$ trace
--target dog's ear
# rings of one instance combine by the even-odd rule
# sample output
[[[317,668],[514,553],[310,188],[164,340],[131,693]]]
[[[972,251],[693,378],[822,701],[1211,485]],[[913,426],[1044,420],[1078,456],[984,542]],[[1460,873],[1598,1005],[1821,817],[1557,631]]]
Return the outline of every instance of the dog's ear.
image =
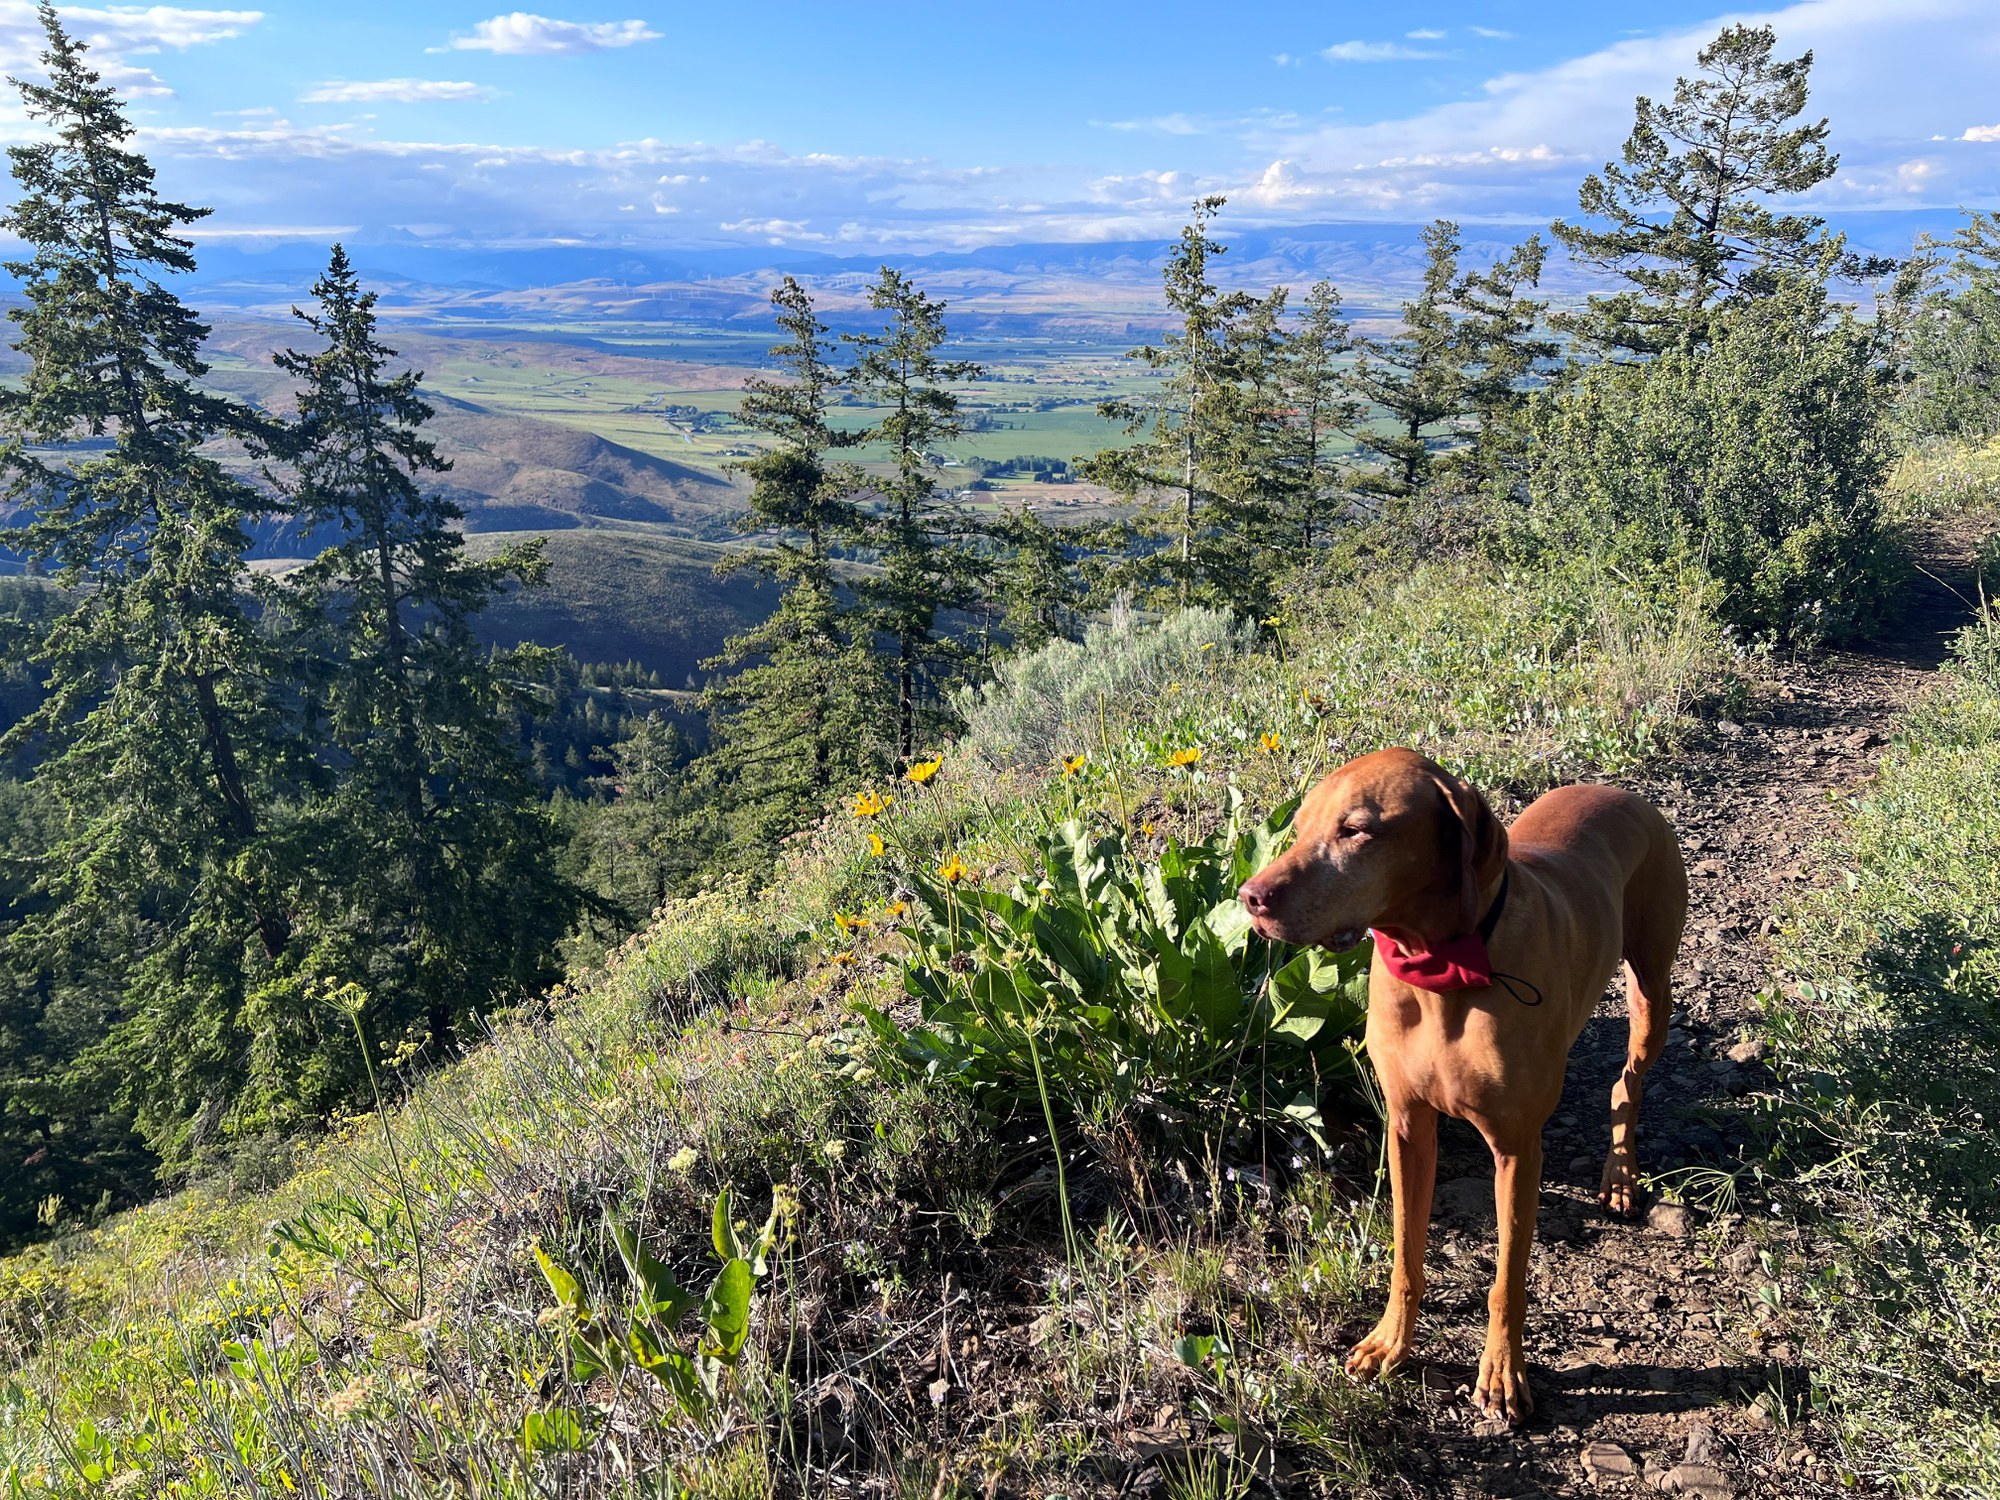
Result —
[[[1507,834],[1476,787],[1455,776],[1443,772],[1433,778],[1445,801],[1441,833],[1447,850],[1456,854],[1455,927],[1444,936],[1446,940],[1474,931],[1480,918],[1479,897],[1483,878],[1507,853]]]

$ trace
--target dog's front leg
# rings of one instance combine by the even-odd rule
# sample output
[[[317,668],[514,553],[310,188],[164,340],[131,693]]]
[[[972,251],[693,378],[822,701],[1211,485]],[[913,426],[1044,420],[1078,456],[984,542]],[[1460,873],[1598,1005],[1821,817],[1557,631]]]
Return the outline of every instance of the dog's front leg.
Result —
[[[1476,1403],[1487,1415],[1518,1423],[1533,1410],[1523,1349],[1528,1263],[1536,1228],[1543,1151],[1538,1133],[1521,1143],[1508,1143],[1489,1138],[1496,1166],[1495,1190],[1498,1231],[1496,1280],[1489,1296],[1489,1324],[1474,1393]]]
[[[1418,1308],[1425,1286],[1423,1265],[1437,1164],[1437,1110],[1421,1100],[1389,1098],[1388,1145],[1394,1221],[1394,1242],[1391,1286],[1387,1308],[1374,1330],[1353,1349],[1345,1367],[1349,1374],[1366,1379],[1401,1363],[1411,1351]]]

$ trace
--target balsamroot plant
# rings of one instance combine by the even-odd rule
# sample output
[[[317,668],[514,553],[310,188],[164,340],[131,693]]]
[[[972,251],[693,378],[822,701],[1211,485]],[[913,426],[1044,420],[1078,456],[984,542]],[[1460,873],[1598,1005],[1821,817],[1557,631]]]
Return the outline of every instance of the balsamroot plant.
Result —
[[[1249,821],[1234,787],[1224,829],[1197,844],[1169,841],[1157,856],[1136,849],[1122,825],[1073,817],[1037,840],[1033,873],[1005,892],[978,887],[958,861],[911,879],[921,906],[902,980],[919,1013],[907,1027],[879,1009],[859,1007],[898,1066],[965,1085],[996,1111],[1052,1107],[1092,1128],[1130,1127],[1167,1137],[1270,1125],[1320,1135],[1323,1084],[1353,1071],[1347,1047],[1365,1011],[1368,948],[1337,955],[1268,943],[1254,934],[1235,889],[1276,851],[1288,832],[1296,798],[1262,821]]]

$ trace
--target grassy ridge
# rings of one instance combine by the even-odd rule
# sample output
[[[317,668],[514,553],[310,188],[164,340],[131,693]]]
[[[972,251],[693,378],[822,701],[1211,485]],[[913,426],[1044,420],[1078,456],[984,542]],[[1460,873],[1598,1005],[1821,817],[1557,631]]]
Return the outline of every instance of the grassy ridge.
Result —
[[[1005,685],[976,733],[924,787],[904,785],[872,824],[835,809],[770,892],[675,902],[596,974],[501,1023],[488,1046],[413,1083],[387,1118],[344,1121],[276,1184],[210,1182],[0,1265],[0,1493],[319,1494],[773,1494],[875,1476],[905,1494],[974,1495],[996,1480],[1032,1493],[1083,1482],[1139,1428],[1187,1451],[1187,1482],[1231,1494],[1251,1469],[1296,1462],[1332,1494],[1366,1481],[1385,1461],[1370,1439],[1390,1397],[1346,1383],[1327,1335],[1374,1296],[1383,1252],[1370,1194],[1375,1149],[1365,1133],[1334,1131],[1327,1150],[1219,1144],[1206,1162],[1139,1159],[1140,1190],[1064,1133],[1077,1238],[1065,1249],[1041,1116],[997,1117],[949,1083],[893,1079],[851,1002],[901,1008],[897,895],[911,873],[957,858],[979,890],[1006,890],[1035,836],[1072,815],[1120,823],[1146,851],[1215,827],[1233,790],[1267,808],[1360,748],[1401,739],[1519,793],[1669,747],[1689,702],[1729,672],[1699,592],[1672,578],[1643,589],[1600,574],[1517,576],[1469,563],[1427,566],[1332,597],[1303,592],[1275,643],[1192,645],[1179,677],[1061,714],[1047,731],[1083,762],[1070,776],[982,739],[1007,714]],[[630,1305],[639,1262],[697,1291],[717,1276],[716,1244],[735,1244],[774,1211],[779,1245],[759,1274],[740,1353],[692,1396],[637,1368],[581,1375],[565,1334],[592,1339]],[[665,1330],[694,1359],[692,1326]],[[611,1225],[646,1252],[620,1253]]]
[[[1914,1494],[2000,1494],[2000,1260],[2000,616],[1990,610],[1961,636],[1943,684],[1909,715],[1875,785],[1854,807],[1845,844],[1830,852],[1847,879],[1795,908],[1776,942],[1783,988],[1765,998],[1786,1107],[1782,1119],[1793,1187],[1810,1215],[1809,1253],[1783,1275],[1819,1381],[1810,1397],[1840,1419],[1856,1470],[1876,1473]]]

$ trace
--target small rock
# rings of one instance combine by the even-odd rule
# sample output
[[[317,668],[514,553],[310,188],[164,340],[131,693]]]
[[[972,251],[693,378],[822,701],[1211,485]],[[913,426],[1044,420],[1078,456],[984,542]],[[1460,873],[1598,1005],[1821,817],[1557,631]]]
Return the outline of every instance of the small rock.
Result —
[[[1741,724],[1731,720],[1724,719],[1718,721],[1716,725],[1717,732],[1728,737],[1740,737],[1745,731]]]
[[[1580,1462],[1587,1477],[1595,1484],[1628,1479],[1637,1476],[1638,1466],[1632,1455],[1620,1445],[1605,1441],[1595,1441],[1584,1447],[1580,1455]]]
[[[1646,1216],[1647,1226],[1654,1231],[1675,1238],[1686,1238],[1691,1230],[1691,1222],[1687,1209],[1682,1205],[1663,1202],[1654,1203]]]
[[[1736,1246],[1724,1259],[1724,1265],[1734,1275],[1740,1277],[1748,1277],[1756,1273],[1760,1267],[1759,1257],[1756,1247],[1750,1244]]]
[[[1850,749],[1859,751],[1881,742],[1881,736],[1873,730],[1863,729],[1854,732],[1845,737],[1844,744]]]
[[[1692,873],[1698,876],[1711,878],[1720,876],[1724,872],[1725,866],[1720,859],[1708,858],[1699,861],[1693,866]]]
[[[1713,1464],[1718,1456],[1717,1436],[1712,1426],[1697,1419],[1688,1426],[1686,1434],[1686,1450],[1684,1456],[1686,1463]]]
[[[1595,1164],[1593,1158],[1586,1155],[1573,1157],[1568,1163],[1568,1171],[1573,1174],[1587,1174]]]
[[[1761,1038],[1749,1038],[1738,1042],[1727,1049],[1725,1055],[1730,1062],[1741,1065],[1748,1065],[1762,1060],[1768,1050],[1766,1041]]]
[[[1667,1471],[1660,1481],[1660,1487],[1667,1492],[1692,1496],[1699,1500],[1734,1500],[1735,1490],[1728,1477],[1713,1464],[1684,1462]]]

